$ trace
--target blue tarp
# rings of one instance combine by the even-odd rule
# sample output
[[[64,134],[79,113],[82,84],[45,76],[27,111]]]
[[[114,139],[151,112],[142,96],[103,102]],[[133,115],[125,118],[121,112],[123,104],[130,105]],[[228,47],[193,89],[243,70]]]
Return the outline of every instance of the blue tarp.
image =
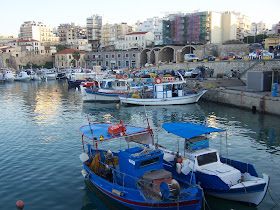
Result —
[[[213,128],[214,127],[207,127],[203,125],[194,124],[190,123],[167,123],[162,125],[163,128],[170,133],[172,133],[178,136],[188,139],[204,134],[208,134],[212,132],[220,132],[225,131],[225,130]]]
[[[80,132],[86,137],[93,140],[96,136],[97,140],[99,140],[101,135],[103,136],[103,140],[111,139],[114,138],[121,137],[121,135],[112,136],[108,133],[108,129],[111,125],[112,126],[116,124],[90,124],[92,125],[87,125],[83,126],[80,128]],[[126,131],[125,135],[129,136],[137,133],[141,133],[148,132],[148,129],[144,128],[137,127],[131,126],[126,125]]]

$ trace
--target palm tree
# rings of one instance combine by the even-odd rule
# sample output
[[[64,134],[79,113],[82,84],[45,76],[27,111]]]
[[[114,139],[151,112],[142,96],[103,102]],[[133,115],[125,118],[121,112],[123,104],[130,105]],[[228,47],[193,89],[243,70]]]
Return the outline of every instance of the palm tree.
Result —
[[[78,62],[80,58],[80,52],[76,51],[75,50],[72,54],[73,58],[75,59],[77,64],[78,64]]]

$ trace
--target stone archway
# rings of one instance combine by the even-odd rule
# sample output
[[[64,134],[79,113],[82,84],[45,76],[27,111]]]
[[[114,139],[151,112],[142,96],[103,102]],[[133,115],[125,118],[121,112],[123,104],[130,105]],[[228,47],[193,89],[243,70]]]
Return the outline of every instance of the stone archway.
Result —
[[[140,67],[146,65],[144,64],[148,63],[148,59],[149,61],[148,56],[147,54],[152,50],[148,49],[143,49],[140,54]]]
[[[193,46],[191,45],[187,45],[185,46],[180,50],[179,55],[178,61],[181,62],[185,61],[184,60],[184,56],[185,54],[189,54],[194,53],[194,51],[197,49]]]
[[[174,59],[174,49],[172,47],[166,46],[167,47],[163,47],[159,52],[158,57],[158,61],[156,62],[162,61],[166,62],[170,62],[174,61],[175,57]]]

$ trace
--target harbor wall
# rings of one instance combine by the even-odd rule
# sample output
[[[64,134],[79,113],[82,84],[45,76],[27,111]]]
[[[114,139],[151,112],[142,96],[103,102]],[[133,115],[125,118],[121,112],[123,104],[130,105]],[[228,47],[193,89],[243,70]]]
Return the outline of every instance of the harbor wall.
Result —
[[[221,87],[219,88],[209,88],[207,92],[205,93],[201,99],[213,102],[229,105],[243,109],[248,109],[262,113],[273,114],[280,116],[280,97],[272,97],[270,93],[261,93],[263,94],[257,93],[247,92],[245,91],[231,90]]]

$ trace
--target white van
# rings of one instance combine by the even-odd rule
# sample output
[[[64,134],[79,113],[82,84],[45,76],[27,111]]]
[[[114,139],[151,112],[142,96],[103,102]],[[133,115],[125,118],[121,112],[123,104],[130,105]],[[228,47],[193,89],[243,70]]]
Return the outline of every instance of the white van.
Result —
[[[186,61],[190,61],[197,60],[197,62],[199,58],[194,54],[185,54],[184,57],[185,62]]]

